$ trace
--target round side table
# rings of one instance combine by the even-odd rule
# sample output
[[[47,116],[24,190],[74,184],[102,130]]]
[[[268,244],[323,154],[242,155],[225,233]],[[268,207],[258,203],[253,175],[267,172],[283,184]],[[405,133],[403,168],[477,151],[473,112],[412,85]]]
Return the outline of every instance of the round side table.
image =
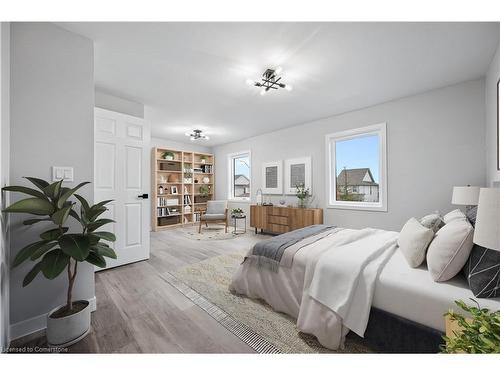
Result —
[[[232,215],[231,218],[232,219],[234,220],[234,230],[231,232],[234,234],[242,234],[246,233],[246,215]],[[244,229],[238,229],[237,226],[237,221],[239,220],[243,220],[244,224]]]

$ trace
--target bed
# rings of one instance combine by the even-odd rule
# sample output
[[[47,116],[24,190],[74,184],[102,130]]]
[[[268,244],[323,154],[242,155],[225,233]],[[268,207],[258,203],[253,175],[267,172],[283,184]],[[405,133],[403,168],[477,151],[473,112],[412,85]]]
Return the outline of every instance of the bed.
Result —
[[[315,335],[320,343],[326,347],[335,350],[342,346],[349,331],[374,342],[380,351],[436,351],[442,334],[445,330],[445,321],[443,315],[449,308],[454,308],[454,300],[474,298],[462,274],[445,283],[437,283],[433,281],[425,266],[410,268],[396,245],[398,233],[370,228],[360,230],[329,228],[327,234],[321,236],[315,241],[297,241],[291,253],[283,253],[278,267],[268,267],[266,261],[254,261],[251,249],[233,278],[230,288],[233,292],[253,298],[263,299],[277,311],[282,312],[296,319],[299,330]],[[477,299],[481,306],[500,311],[500,298],[492,299]],[[402,341],[422,341],[420,346],[410,342],[408,347]],[[392,341],[389,349],[381,348],[385,341]],[[410,338],[395,338],[397,334],[408,334]]]

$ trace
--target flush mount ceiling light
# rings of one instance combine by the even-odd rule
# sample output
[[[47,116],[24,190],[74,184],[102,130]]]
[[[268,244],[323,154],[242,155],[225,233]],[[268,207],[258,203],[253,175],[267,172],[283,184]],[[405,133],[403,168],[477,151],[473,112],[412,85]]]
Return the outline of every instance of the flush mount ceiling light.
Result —
[[[247,84],[252,86],[261,87],[262,89],[260,93],[262,95],[264,95],[271,90],[276,90],[280,88],[283,88],[291,92],[292,87],[291,85],[282,83],[280,74],[282,70],[281,67],[278,67],[274,69],[266,69],[260,81],[256,81],[251,79],[247,79],[246,82]]]
[[[201,130],[197,129],[196,129],[191,132],[186,132],[185,135],[189,137],[192,141],[199,140],[209,140],[209,137],[202,132]]]

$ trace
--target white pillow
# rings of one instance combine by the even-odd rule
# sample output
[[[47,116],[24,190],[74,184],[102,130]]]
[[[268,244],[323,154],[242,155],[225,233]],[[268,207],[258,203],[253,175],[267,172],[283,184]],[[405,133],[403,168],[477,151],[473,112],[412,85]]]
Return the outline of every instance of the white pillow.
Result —
[[[447,224],[455,220],[461,219],[466,220],[466,216],[465,215],[461,210],[457,209],[455,210],[454,210],[445,215],[443,219],[444,223]]]
[[[434,213],[425,216],[420,219],[419,222],[425,227],[433,230],[435,234],[444,224],[443,220],[439,213]]]
[[[461,271],[467,261],[473,246],[473,234],[474,230],[471,224],[466,220],[454,219],[448,223],[437,232],[435,237],[428,249],[427,256],[427,263],[430,274],[435,281],[445,281],[451,279]]]
[[[431,229],[424,226],[415,218],[410,218],[401,230],[398,240],[398,245],[410,267],[414,268],[420,266],[425,259],[427,247],[428,247],[434,236],[434,231]]]

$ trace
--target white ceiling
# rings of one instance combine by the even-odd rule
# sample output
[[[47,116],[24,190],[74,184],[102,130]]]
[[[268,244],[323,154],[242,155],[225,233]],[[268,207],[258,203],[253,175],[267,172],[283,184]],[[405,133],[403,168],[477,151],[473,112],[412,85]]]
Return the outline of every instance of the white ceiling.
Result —
[[[96,87],[106,92],[148,105],[147,116],[151,120],[153,136],[186,142],[185,132],[199,127],[212,138],[202,143],[211,146],[229,142],[440,87],[483,76],[499,42],[500,28],[498,23],[61,23],[62,27],[83,35],[95,41],[95,75]],[[259,89],[245,84],[247,78],[258,78],[266,68],[278,65],[283,67],[283,81],[295,87],[292,92],[281,90],[260,97]]]

